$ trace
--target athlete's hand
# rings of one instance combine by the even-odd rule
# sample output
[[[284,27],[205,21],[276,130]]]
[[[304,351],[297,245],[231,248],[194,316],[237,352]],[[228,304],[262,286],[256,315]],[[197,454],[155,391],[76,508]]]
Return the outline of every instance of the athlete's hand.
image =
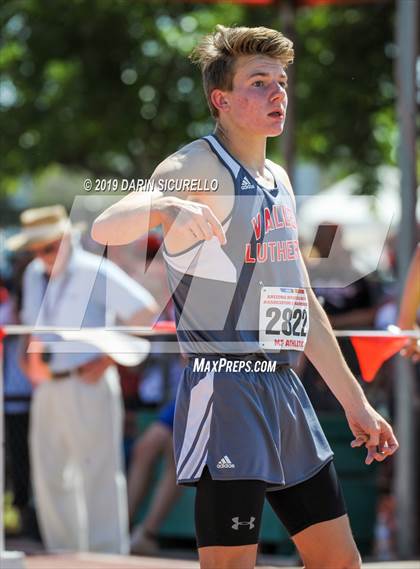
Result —
[[[226,237],[225,232],[220,222],[209,206],[196,202],[189,201],[177,198],[170,198],[166,212],[169,221],[172,225],[171,229],[188,238],[192,235],[198,240],[209,240],[216,236],[222,246],[226,244]]]
[[[367,403],[355,411],[345,411],[349,426],[355,438],[351,443],[352,448],[360,447],[364,445],[367,450],[367,455],[364,463],[370,466],[375,460],[381,462],[394,453],[400,447],[391,427],[383,417],[378,413]]]

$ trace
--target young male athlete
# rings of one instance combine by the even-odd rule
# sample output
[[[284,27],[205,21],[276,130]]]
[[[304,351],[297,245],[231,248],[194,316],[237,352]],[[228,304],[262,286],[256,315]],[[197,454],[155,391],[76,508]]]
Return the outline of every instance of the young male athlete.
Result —
[[[174,435],[178,483],[196,485],[196,530],[202,569],[251,568],[255,565],[261,515],[265,496],[288,530],[307,568],[351,569],[360,567],[360,558],[352,536],[340,487],[334,469],[331,451],[303,387],[291,367],[301,351],[305,351],[345,410],[348,423],[355,437],[352,446],[367,446],[367,465],[394,453],[399,446],[388,423],[371,407],[343,359],[326,316],[310,288],[298,246],[293,193],[285,170],[265,158],[267,137],[281,135],[287,111],[287,66],[293,59],[292,42],[272,29],[217,26],[215,32],[203,38],[192,57],[201,66],[205,91],[216,125],[214,134],[192,142],[163,161],[152,174],[157,192],[131,194],[97,217],[91,234],[98,242],[118,245],[130,242],[157,225],[163,225],[167,269],[175,303],[178,336],[182,349],[191,356],[178,390]],[[158,190],[171,187],[183,188],[175,195]],[[275,370],[261,372],[274,362]]]

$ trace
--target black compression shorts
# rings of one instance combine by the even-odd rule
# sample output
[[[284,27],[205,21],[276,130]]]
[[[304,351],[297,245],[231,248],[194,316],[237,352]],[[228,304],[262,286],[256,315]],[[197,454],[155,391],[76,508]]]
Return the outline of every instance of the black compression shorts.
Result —
[[[296,534],[314,524],[334,519],[346,514],[346,507],[333,462],[332,460],[311,478],[288,488],[267,492],[267,485],[264,481],[253,480],[214,481],[211,477],[207,466],[198,484],[195,505],[195,521],[198,547],[215,546],[233,546],[254,544],[258,543],[264,501],[265,497],[291,536]]]

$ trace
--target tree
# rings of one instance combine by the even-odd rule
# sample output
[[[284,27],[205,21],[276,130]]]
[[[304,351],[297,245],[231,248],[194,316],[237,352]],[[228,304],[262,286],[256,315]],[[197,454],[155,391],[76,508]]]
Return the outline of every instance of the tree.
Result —
[[[199,71],[192,66],[186,57],[200,36],[213,29],[216,23],[278,26],[277,7],[251,8],[228,4],[186,4],[171,2],[127,2],[123,0],[9,0],[0,10],[0,19],[3,30],[0,54],[1,169],[0,194],[14,189],[22,175],[37,176],[55,163],[73,171],[85,171],[97,176],[148,177],[161,159],[185,143],[210,131],[212,126],[202,90]],[[394,133],[394,96],[391,52],[393,7],[386,4],[353,8],[320,8],[299,10],[297,20],[297,147],[300,156],[328,165],[338,163],[344,171],[363,170],[366,176],[380,162],[390,160]]]
[[[347,8],[335,7],[302,10],[297,20],[297,83],[296,87],[297,105],[297,146],[302,156],[328,166],[335,163],[341,167],[343,173],[360,173],[364,182],[361,186],[362,193],[371,193],[375,189],[377,167],[382,163],[396,163],[397,123],[395,107],[396,96],[393,75],[393,64],[395,49],[393,44],[394,6],[392,2]]]
[[[162,157],[188,141],[207,132],[211,127],[198,73],[192,67],[187,57],[197,39],[221,21],[231,23],[241,20],[242,8],[224,5],[201,7],[180,4],[147,2],[135,3],[116,0],[72,1],[56,0],[33,0],[25,2],[10,2],[1,12],[4,28],[3,42],[0,51],[0,69],[3,91],[0,101],[2,116],[2,133],[1,144],[3,190],[11,186],[22,173],[36,174],[54,162],[69,168],[83,169],[98,175],[148,176]]]

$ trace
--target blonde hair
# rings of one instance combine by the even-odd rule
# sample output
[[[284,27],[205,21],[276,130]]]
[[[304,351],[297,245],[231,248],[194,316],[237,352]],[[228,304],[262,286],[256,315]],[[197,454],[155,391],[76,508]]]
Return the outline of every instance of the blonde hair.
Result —
[[[213,106],[210,96],[213,89],[229,90],[233,89],[233,78],[235,70],[235,60],[242,55],[265,55],[279,60],[284,67],[293,62],[294,54],[293,43],[279,31],[263,27],[225,27],[221,25],[217,25],[214,32],[203,37],[190,56],[191,61],[200,66],[202,73],[204,90],[211,113],[215,119],[218,115],[218,110]]]

